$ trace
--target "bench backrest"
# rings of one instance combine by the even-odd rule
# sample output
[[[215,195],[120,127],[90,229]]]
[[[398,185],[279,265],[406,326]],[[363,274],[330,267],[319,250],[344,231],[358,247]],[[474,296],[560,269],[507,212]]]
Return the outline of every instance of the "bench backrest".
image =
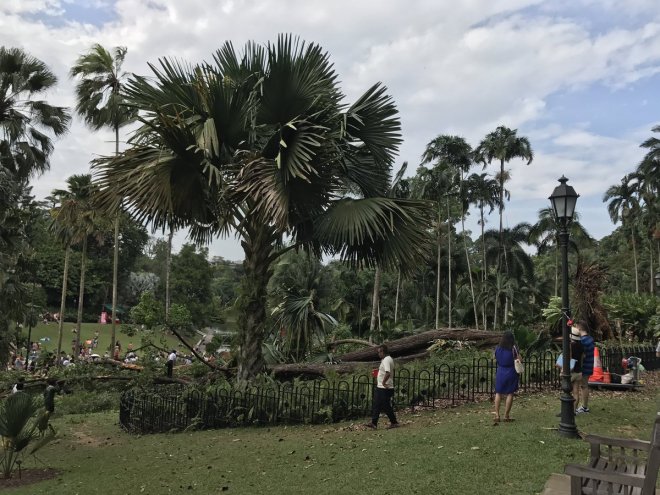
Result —
[[[642,491],[643,494],[654,494],[657,479],[660,468],[660,412],[657,412],[650,440],[651,443],[649,453],[645,479]]]

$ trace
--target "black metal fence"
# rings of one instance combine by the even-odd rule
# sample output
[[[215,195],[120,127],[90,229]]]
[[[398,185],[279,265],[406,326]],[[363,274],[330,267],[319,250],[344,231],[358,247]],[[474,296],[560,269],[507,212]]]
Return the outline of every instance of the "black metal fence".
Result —
[[[255,387],[239,390],[226,386],[207,391],[168,385],[149,390],[128,390],[122,395],[120,405],[120,425],[130,432],[143,433],[175,431],[235,426],[292,423],[327,423],[366,417],[370,414],[374,381],[370,374],[358,374],[346,379],[330,380],[326,379],[297,383],[282,383],[266,387]],[[496,365],[494,359],[474,359],[470,365],[437,365],[429,369],[398,368],[394,377],[395,395],[394,400],[398,408],[409,407],[445,407],[492,397],[494,393]],[[555,365],[557,353],[548,351],[524,356],[525,371],[520,377],[520,393],[526,393],[551,388],[559,388],[559,371]],[[660,369],[660,360],[651,346],[635,346],[622,349],[612,349],[601,351],[602,366],[617,374],[622,372],[622,357],[638,356],[647,369]]]

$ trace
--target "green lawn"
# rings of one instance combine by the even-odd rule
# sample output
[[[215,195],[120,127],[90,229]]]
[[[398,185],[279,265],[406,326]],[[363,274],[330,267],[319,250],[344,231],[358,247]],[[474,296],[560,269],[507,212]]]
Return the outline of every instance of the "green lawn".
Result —
[[[62,470],[57,479],[6,491],[13,494],[164,494],[168,493],[291,494],[409,494],[413,493],[526,494],[539,493],[551,472],[561,472],[566,462],[584,462],[588,456],[588,446],[585,442],[560,438],[552,428],[557,425],[558,393],[517,397],[512,415],[517,421],[493,426],[490,403],[472,404],[456,408],[414,413],[400,412],[402,427],[396,430],[365,431],[348,423],[314,426],[227,429],[201,432],[136,436],[126,434],[117,427],[117,413],[59,416],[53,421],[61,439],[40,452],[39,457],[48,466]],[[594,392],[591,414],[576,418],[582,432],[627,437],[648,438],[658,402],[657,377],[642,392],[628,393]],[[24,467],[44,465],[28,459]]]
[[[110,345],[111,329],[111,325],[107,324],[104,325],[96,323],[83,323],[81,329],[81,342],[89,339],[93,339],[95,331],[99,330],[99,347],[95,350],[101,356]],[[40,342],[43,348],[49,351],[57,351],[58,324],[52,322],[47,325],[42,322],[32,329],[31,341],[36,341],[46,337],[50,338],[50,342]],[[116,325],[116,338],[121,342],[122,348],[122,352],[126,352],[127,347],[129,343],[133,343],[134,348],[138,348],[141,342],[139,333],[133,337],[129,337],[120,331],[122,325]],[[72,352],[71,342],[75,335],[72,331],[75,327],[75,323],[65,322],[63,332],[62,349],[68,353]],[[174,335],[166,335],[165,337],[168,347],[178,348],[180,342]],[[197,336],[188,341],[194,340],[196,342]],[[27,328],[24,332],[27,338]]]

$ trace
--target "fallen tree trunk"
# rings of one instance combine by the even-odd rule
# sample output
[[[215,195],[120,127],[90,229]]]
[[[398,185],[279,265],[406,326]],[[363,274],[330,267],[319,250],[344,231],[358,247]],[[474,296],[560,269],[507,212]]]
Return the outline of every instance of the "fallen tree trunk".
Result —
[[[289,379],[302,376],[319,377],[325,377],[327,373],[346,374],[362,371],[368,373],[379,367],[381,361],[363,362],[344,362],[336,364],[325,363],[321,364],[297,363],[293,364],[285,364],[269,366],[268,369],[277,379]],[[402,357],[395,360],[395,364],[400,365],[414,360],[427,358],[429,355],[428,351]]]
[[[393,358],[419,353],[429,348],[435,340],[440,339],[467,341],[479,348],[486,347],[492,347],[498,344],[501,337],[500,333],[463,328],[451,329],[444,328],[429,331],[395,340],[390,342],[386,342],[389,351]],[[377,347],[369,347],[338,356],[337,359],[343,362],[351,362],[374,361],[378,359]]]

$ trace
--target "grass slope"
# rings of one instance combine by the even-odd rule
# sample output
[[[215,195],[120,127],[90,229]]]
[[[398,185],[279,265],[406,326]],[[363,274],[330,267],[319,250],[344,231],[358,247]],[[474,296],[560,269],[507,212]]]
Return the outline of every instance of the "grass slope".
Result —
[[[109,348],[111,337],[111,324],[104,325],[96,323],[82,323],[81,328],[81,342],[89,339],[93,339],[95,331],[99,330],[99,345],[95,352],[101,355]],[[48,324],[40,323],[32,329],[31,340],[36,341],[46,337],[50,338],[50,342],[41,342],[43,348],[53,352],[57,351],[58,328],[58,324],[52,322]],[[116,338],[121,342],[122,348],[122,354],[126,352],[128,344],[132,342],[135,349],[141,346],[139,333],[133,337],[129,337],[120,331],[122,325],[116,325]],[[75,329],[75,323],[65,322],[63,329],[62,349],[70,354],[72,351],[72,341],[75,336],[71,329]],[[168,347],[179,348],[180,344],[179,340],[173,335],[164,335]],[[188,339],[188,342],[199,340],[197,336]],[[27,328],[24,332],[27,338]]]
[[[450,409],[398,414],[403,427],[393,430],[366,431],[347,422],[335,425],[232,429],[187,433],[133,436],[118,430],[116,412],[58,417],[53,422],[62,437],[39,453],[40,460],[62,472],[57,479],[3,492],[10,494],[166,494],[170,493],[289,494],[427,494],[531,494],[540,492],[551,472],[561,472],[566,462],[584,462],[588,457],[588,446],[585,442],[560,438],[552,428],[557,426],[558,392],[516,398],[512,415],[517,421],[493,426],[490,404],[486,402]],[[591,405],[592,413],[576,418],[581,432],[623,437],[647,438],[658,406],[657,374],[649,374],[648,386],[642,392],[628,393],[594,392]],[[39,462],[28,460],[23,467],[44,466]]]

